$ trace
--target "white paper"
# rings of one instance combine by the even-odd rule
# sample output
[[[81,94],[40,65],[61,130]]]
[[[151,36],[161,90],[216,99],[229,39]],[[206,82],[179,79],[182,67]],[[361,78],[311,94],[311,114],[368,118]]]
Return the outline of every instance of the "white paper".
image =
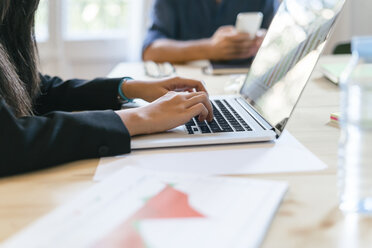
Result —
[[[6,242],[2,247],[26,247],[30,248],[57,247],[126,247],[135,248],[143,247],[156,248],[223,247],[259,247],[271,221],[287,189],[287,184],[282,182],[217,177],[191,176],[161,173],[131,167],[127,167],[79,196],[73,201],[52,212]]]
[[[101,159],[95,174],[94,180],[99,181],[114,173],[127,165],[160,171],[206,175],[232,175],[253,174],[276,173],[299,172],[318,171],[328,167],[299,142],[286,130],[276,142],[247,144],[241,145],[228,145],[164,149],[138,151],[134,151],[130,154],[122,156]]]

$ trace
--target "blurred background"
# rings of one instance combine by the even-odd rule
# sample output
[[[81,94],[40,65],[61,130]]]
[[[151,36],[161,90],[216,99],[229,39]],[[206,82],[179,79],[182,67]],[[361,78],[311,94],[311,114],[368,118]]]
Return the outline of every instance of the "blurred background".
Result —
[[[140,61],[142,43],[148,22],[149,12],[151,8],[152,0],[41,0],[36,22],[36,32],[40,55],[42,72],[46,74],[57,75],[66,78],[76,77],[81,78],[90,78],[104,76],[118,63],[122,61]],[[372,35],[372,22],[371,18],[372,0],[349,0],[338,22],[331,40],[325,52],[330,54],[337,43],[350,41],[353,35]],[[328,1],[326,0],[311,0],[315,1]]]

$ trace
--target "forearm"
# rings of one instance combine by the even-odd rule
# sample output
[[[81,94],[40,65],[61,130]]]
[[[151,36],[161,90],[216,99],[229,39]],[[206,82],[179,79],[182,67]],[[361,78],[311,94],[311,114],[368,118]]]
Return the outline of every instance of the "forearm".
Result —
[[[188,41],[179,41],[166,39],[162,39],[156,41],[152,44],[144,51],[143,56],[144,61],[151,60],[157,62],[161,62],[182,63],[193,60],[210,59],[211,57],[211,43],[209,39],[205,39]]]
[[[41,115],[49,112],[58,110],[61,111],[74,111],[95,110],[116,109],[120,109],[121,106],[117,100],[118,88],[121,78],[113,79],[99,78],[89,81],[76,79],[64,81],[57,77],[41,76],[42,85],[41,86],[41,95],[36,99],[35,108],[35,113]]]
[[[130,137],[126,128],[114,112],[110,111],[103,111],[72,113],[55,112],[45,116],[34,116],[19,118],[14,117],[12,113],[1,100],[0,103],[0,119],[2,120],[0,124],[0,148],[2,151],[0,161],[0,177],[37,170],[60,164],[82,159],[94,158],[117,155],[130,152]]]

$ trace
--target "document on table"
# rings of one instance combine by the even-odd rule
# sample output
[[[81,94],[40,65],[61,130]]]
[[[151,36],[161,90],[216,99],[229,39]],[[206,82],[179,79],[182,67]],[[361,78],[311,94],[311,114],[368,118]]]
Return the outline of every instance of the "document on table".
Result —
[[[2,247],[36,247],[41,248],[48,247],[125,247],[136,248],[145,247],[152,248],[229,247],[258,247],[261,243],[273,217],[287,189],[287,184],[282,182],[254,180],[239,178],[211,177],[160,173],[131,167],[127,167],[80,195],[76,199],[52,212],[4,243]]]
[[[170,149],[165,149],[134,151],[128,155],[101,159],[100,163],[95,174],[94,180],[99,181],[128,165],[160,171],[205,175],[228,175],[251,174],[301,172],[322,170],[328,167],[299,142],[286,130],[277,141],[269,143],[258,143],[234,145],[227,145],[200,147],[190,147]]]

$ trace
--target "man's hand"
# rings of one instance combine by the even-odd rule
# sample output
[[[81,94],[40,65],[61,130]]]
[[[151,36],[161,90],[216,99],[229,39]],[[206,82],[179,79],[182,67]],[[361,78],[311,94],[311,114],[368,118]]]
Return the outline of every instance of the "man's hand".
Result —
[[[244,59],[249,58],[256,55],[257,52],[262,43],[265,33],[263,30],[260,30],[255,37],[256,38],[251,39],[251,35],[247,33],[240,33],[232,26],[223,26],[218,29],[213,36],[209,40],[210,45],[209,47],[210,53],[209,59],[214,60],[221,60]]]

